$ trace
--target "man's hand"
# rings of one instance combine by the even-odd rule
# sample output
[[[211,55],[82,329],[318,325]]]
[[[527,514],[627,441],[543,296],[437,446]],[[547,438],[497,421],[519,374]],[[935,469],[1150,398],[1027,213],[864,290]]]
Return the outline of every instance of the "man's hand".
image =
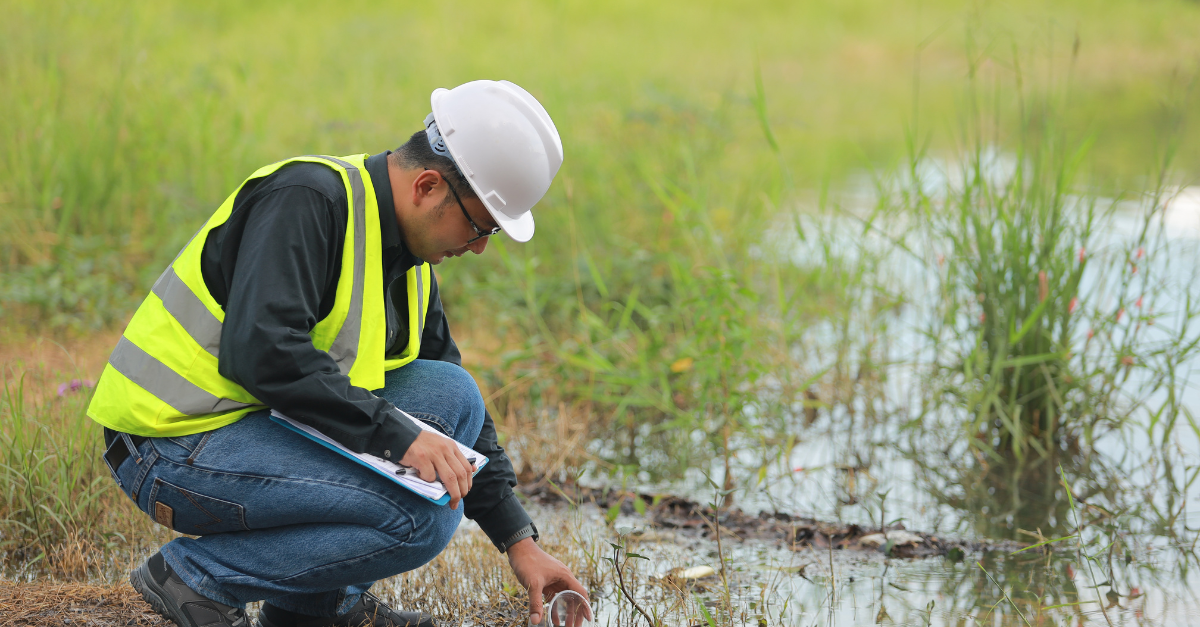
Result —
[[[542,550],[532,538],[526,538],[508,548],[507,553],[510,564],[519,582],[529,591],[530,623],[535,624],[540,623],[543,613],[543,596],[551,596],[567,589],[573,590],[588,598],[588,592],[565,565]]]
[[[461,452],[454,441],[447,437],[423,430],[410,446],[399,463],[415,469],[422,480],[429,482],[440,480],[446,488],[451,499],[450,504],[451,509],[456,509],[461,498],[471,490],[474,467]]]

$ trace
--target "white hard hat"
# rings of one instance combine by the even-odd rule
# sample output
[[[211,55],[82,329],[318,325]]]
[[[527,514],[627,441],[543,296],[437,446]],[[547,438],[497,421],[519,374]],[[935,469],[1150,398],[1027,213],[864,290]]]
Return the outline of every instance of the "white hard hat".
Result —
[[[484,205],[506,234],[518,242],[527,242],[535,232],[531,209],[546,193],[563,160],[563,149],[557,129],[543,106],[527,91],[508,81],[477,80],[449,89],[435,89],[431,96],[432,116],[446,148],[462,173]]]

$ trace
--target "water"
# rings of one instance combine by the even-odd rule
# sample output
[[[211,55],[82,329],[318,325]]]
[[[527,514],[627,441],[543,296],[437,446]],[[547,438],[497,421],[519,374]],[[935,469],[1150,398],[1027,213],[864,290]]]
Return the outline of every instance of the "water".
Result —
[[[1178,424],[1172,435],[1169,469],[1152,452],[1157,450],[1141,414],[1123,430],[1097,441],[1094,461],[1111,471],[1111,494],[1094,496],[1093,503],[1131,508],[1132,517],[1105,519],[1083,531],[1088,553],[1117,560],[1097,566],[1064,549],[1050,556],[967,555],[965,560],[888,560],[879,555],[829,556],[796,554],[779,548],[738,545],[730,555],[745,575],[734,588],[747,624],[757,624],[750,603],[773,624],[853,625],[867,623],[926,624],[1024,624],[1018,610],[1033,624],[1124,624],[1179,625],[1200,623],[1200,583],[1193,571],[1200,482],[1193,480],[1200,463],[1200,434],[1188,425]],[[912,364],[929,360],[919,334],[929,310],[920,304],[931,283],[927,266],[909,255],[892,252],[884,260],[891,278],[906,291],[911,303],[889,322],[883,362],[890,362],[881,396],[884,407],[870,406],[881,399],[858,398],[851,407],[836,407],[803,430],[798,444],[769,468],[763,480],[741,485],[736,504],[746,511],[785,511],[821,519],[873,525],[900,521],[910,529],[968,537],[1013,536],[1032,542],[1037,520],[1019,519],[997,526],[989,521],[988,493],[979,494],[976,511],[953,507],[937,493],[962,494],[966,489],[955,484],[957,462],[939,456],[953,445],[957,430],[915,434],[903,424],[919,408],[917,373]],[[1160,313],[1157,340],[1172,342],[1168,331],[1179,324],[1189,291],[1195,296],[1200,261],[1200,186],[1173,190],[1171,202],[1151,223],[1163,229],[1171,258],[1157,257],[1143,268],[1148,307]],[[1131,246],[1143,225],[1139,201],[1099,201],[1118,205],[1107,228],[1097,234],[1093,256]],[[871,235],[863,235],[860,223],[843,216],[809,224],[813,230],[831,234],[848,258],[872,249]],[[697,563],[697,554],[716,564],[715,548],[658,546],[648,549],[661,574],[672,568]],[[1172,365],[1182,384],[1175,388],[1181,406],[1200,416],[1200,358]],[[704,474],[695,469],[681,481],[640,487],[650,492],[681,494],[704,503],[717,500]],[[1063,490],[1059,490],[1034,518],[1055,507],[1051,526],[1075,528],[1080,514],[1067,509]],[[1124,382],[1123,393],[1154,405],[1166,399],[1165,388],[1148,398],[1142,393],[1152,381],[1134,376]],[[798,263],[811,262],[817,253],[809,242],[778,241]],[[875,198],[861,191],[845,195],[850,213],[866,213]],[[745,477],[761,457],[751,441],[738,456]],[[997,157],[996,176],[1009,176],[1013,170],[1012,161]],[[808,563],[819,575],[780,577]],[[1100,293],[1092,275],[1085,275],[1083,292]],[[707,472],[719,481],[724,469],[716,463]],[[1012,602],[1004,599],[996,582],[1008,589]],[[929,473],[931,467],[947,473],[939,477]],[[1168,483],[1181,489],[1174,493],[1162,487]]]
[[[649,560],[630,560],[625,571],[625,582],[642,608],[668,617],[667,625],[704,624],[694,604],[705,604],[721,625],[778,625],[847,626],[869,624],[922,625],[1024,625],[1092,625],[1127,624],[1171,626],[1200,624],[1200,583],[1194,573],[1177,571],[1170,549],[1155,550],[1133,562],[1116,564],[1112,582],[1105,581],[1070,549],[1045,555],[1032,551],[1014,555],[996,551],[965,554],[962,558],[890,559],[880,552],[804,550],[794,551],[762,543],[725,539],[724,546],[729,572],[729,606],[725,606],[725,587],[718,575],[694,580],[670,579],[684,568],[703,566],[719,567],[716,542],[685,535],[641,528],[645,521],[637,517],[622,517],[609,527],[597,509],[586,506],[576,511],[534,509],[535,517],[550,529],[569,529],[577,546],[601,556],[612,554],[607,542],[619,543]],[[592,589],[598,626],[629,625],[631,606],[612,582],[612,567],[605,564],[601,569],[611,577]],[[694,617],[692,622],[684,621],[684,613]]]
[[[940,502],[922,484],[922,468],[896,444],[907,443],[912,434],[902,429],[903,420],[919,410],[918,376],[913,362],[929,362],[919,334],[928,312],[919,302],[929,288],[928,268],[903,253],[890,253],[885,261],[893,278],[905,287],[914,305],[905,308],[890,324],[887,352],[880,360],[891,362],[880,399],[859,399],[853,408],[835,407],[801,432],[800,439],[788,456],[770,467],[766,480],[737,493],[739,506],[749,511],[774,510],[798,513],[820,519],[865,523],[878,522],[880,514],[890,521],[900,519],[911,528],[934,532],[952,530],[972,534],[969,520],[975,513],[959,511]],[[1184,304],[1178,299],[1200,264],[1200,187],[1184,189],[1163,218],[1171,244],[1180,250],[1167,269],[1175,273],[1176,289],[1164,291],[1152,306],[1163,312],[1178,312]],[[1149,448],[1146,431],[1131,429],[1126,432],[1097,442],[1097,450],[1111,460],[1125,459],[1117,468],[1132,484],[1154,480],[1144,474],[1144,457],[1128,454]],[[1102,248],[1117,248],[1135,236],[1140,223],[1131,206],[1115,214],[1111,228],[1096,239]],[[644,486],[647,490],[675,493],[706,502],[714,498],[703,473],[693,470],[683,482]],[[1192,374],[1200,365],[1200,358],[1176,366],[1177,374],[1187,383],[1178,389],[1181,405],[1200,415],[1200,378]],[[1176,430],[1180,457],[1200,462],[1200,440],[1183,426]],[[861,239],[861,226],[853,221],[837,220],[817,227],[849,241]],[[931,455],[947,444],[936,433],[911,441],[929,448],[908,452]],[[813,247],[792,241],[797,262],[812,262]],[[748,444],[741,459],[745,467],[754,468],[758,453]],[[869,403],[879,401],[887,406],[872,420]],[[1134,392],[1146,381],[1132,378],[1125,386]],[[1160,330],[1174,326],[1170,313],[1160,320]],[[707,470],[710,477],[720,477],[724,470],[718,464]],[[1187,497],[1194,502],[1200,495],[1198,481]],[[856,200],[867,207],[874,201],[863,193]],[[818,359],[808,358],[813,371],[821,367]],[[859,246],[847,246],[848,254],[853,255]],[[1161,392],[1150,401],[1159,402],[1166,392]],[[1149,266],[1144,272],[1153,275],[1157,269]],[[1100,255],[1100,248],[1088,254]],[[1093,288],[1085,282],[1084,291]]]

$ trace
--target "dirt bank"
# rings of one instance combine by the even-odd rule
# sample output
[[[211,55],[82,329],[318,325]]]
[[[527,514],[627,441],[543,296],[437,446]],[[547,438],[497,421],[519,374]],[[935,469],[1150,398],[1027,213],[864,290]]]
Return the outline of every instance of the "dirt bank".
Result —
[[[591,503],[606,511],[618,505],[623,515],[643,517],[648,527],[707,538],[715,536],[719,526],[723,539],[766,541],[791,550],[815,549],[882,551],[893,557],[910,558],[945,556],[959,558],[969,552],[990,551],[1015,551],[1027,545],[1011,541],[949,539],[928,533],[907,531],[902,523],[880,528],[870,528],[855,524],[831,523],[781,512],[749,514],[737,509],[714,511],[712,507],[678,497],[556,483],[540,480],[523,483],[518,489],[531,500],[548,505],[572,503],[577,504]]]

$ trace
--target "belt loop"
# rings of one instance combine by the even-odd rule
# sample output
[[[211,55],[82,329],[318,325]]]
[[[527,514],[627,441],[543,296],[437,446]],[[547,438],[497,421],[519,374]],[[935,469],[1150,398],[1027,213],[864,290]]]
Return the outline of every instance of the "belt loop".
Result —
[[[204,447],[214,432],[215,431],[209,431],[204,434],[201,440],[193,450],[185,461],[187,465],[192,466],[196,458]]]
[[[120,435],[128,449],[130,454],[134,459],[135,463],[140,465],[143,459],[139,450],[127,433],[122,432]]]
[[[131,496],[136,500],[140,492],[140,489],[154,463],[158,458],[158,452],[151,447],[150,452],[147,456],[147,463],[140,466],[137,476],[131,486]]]

